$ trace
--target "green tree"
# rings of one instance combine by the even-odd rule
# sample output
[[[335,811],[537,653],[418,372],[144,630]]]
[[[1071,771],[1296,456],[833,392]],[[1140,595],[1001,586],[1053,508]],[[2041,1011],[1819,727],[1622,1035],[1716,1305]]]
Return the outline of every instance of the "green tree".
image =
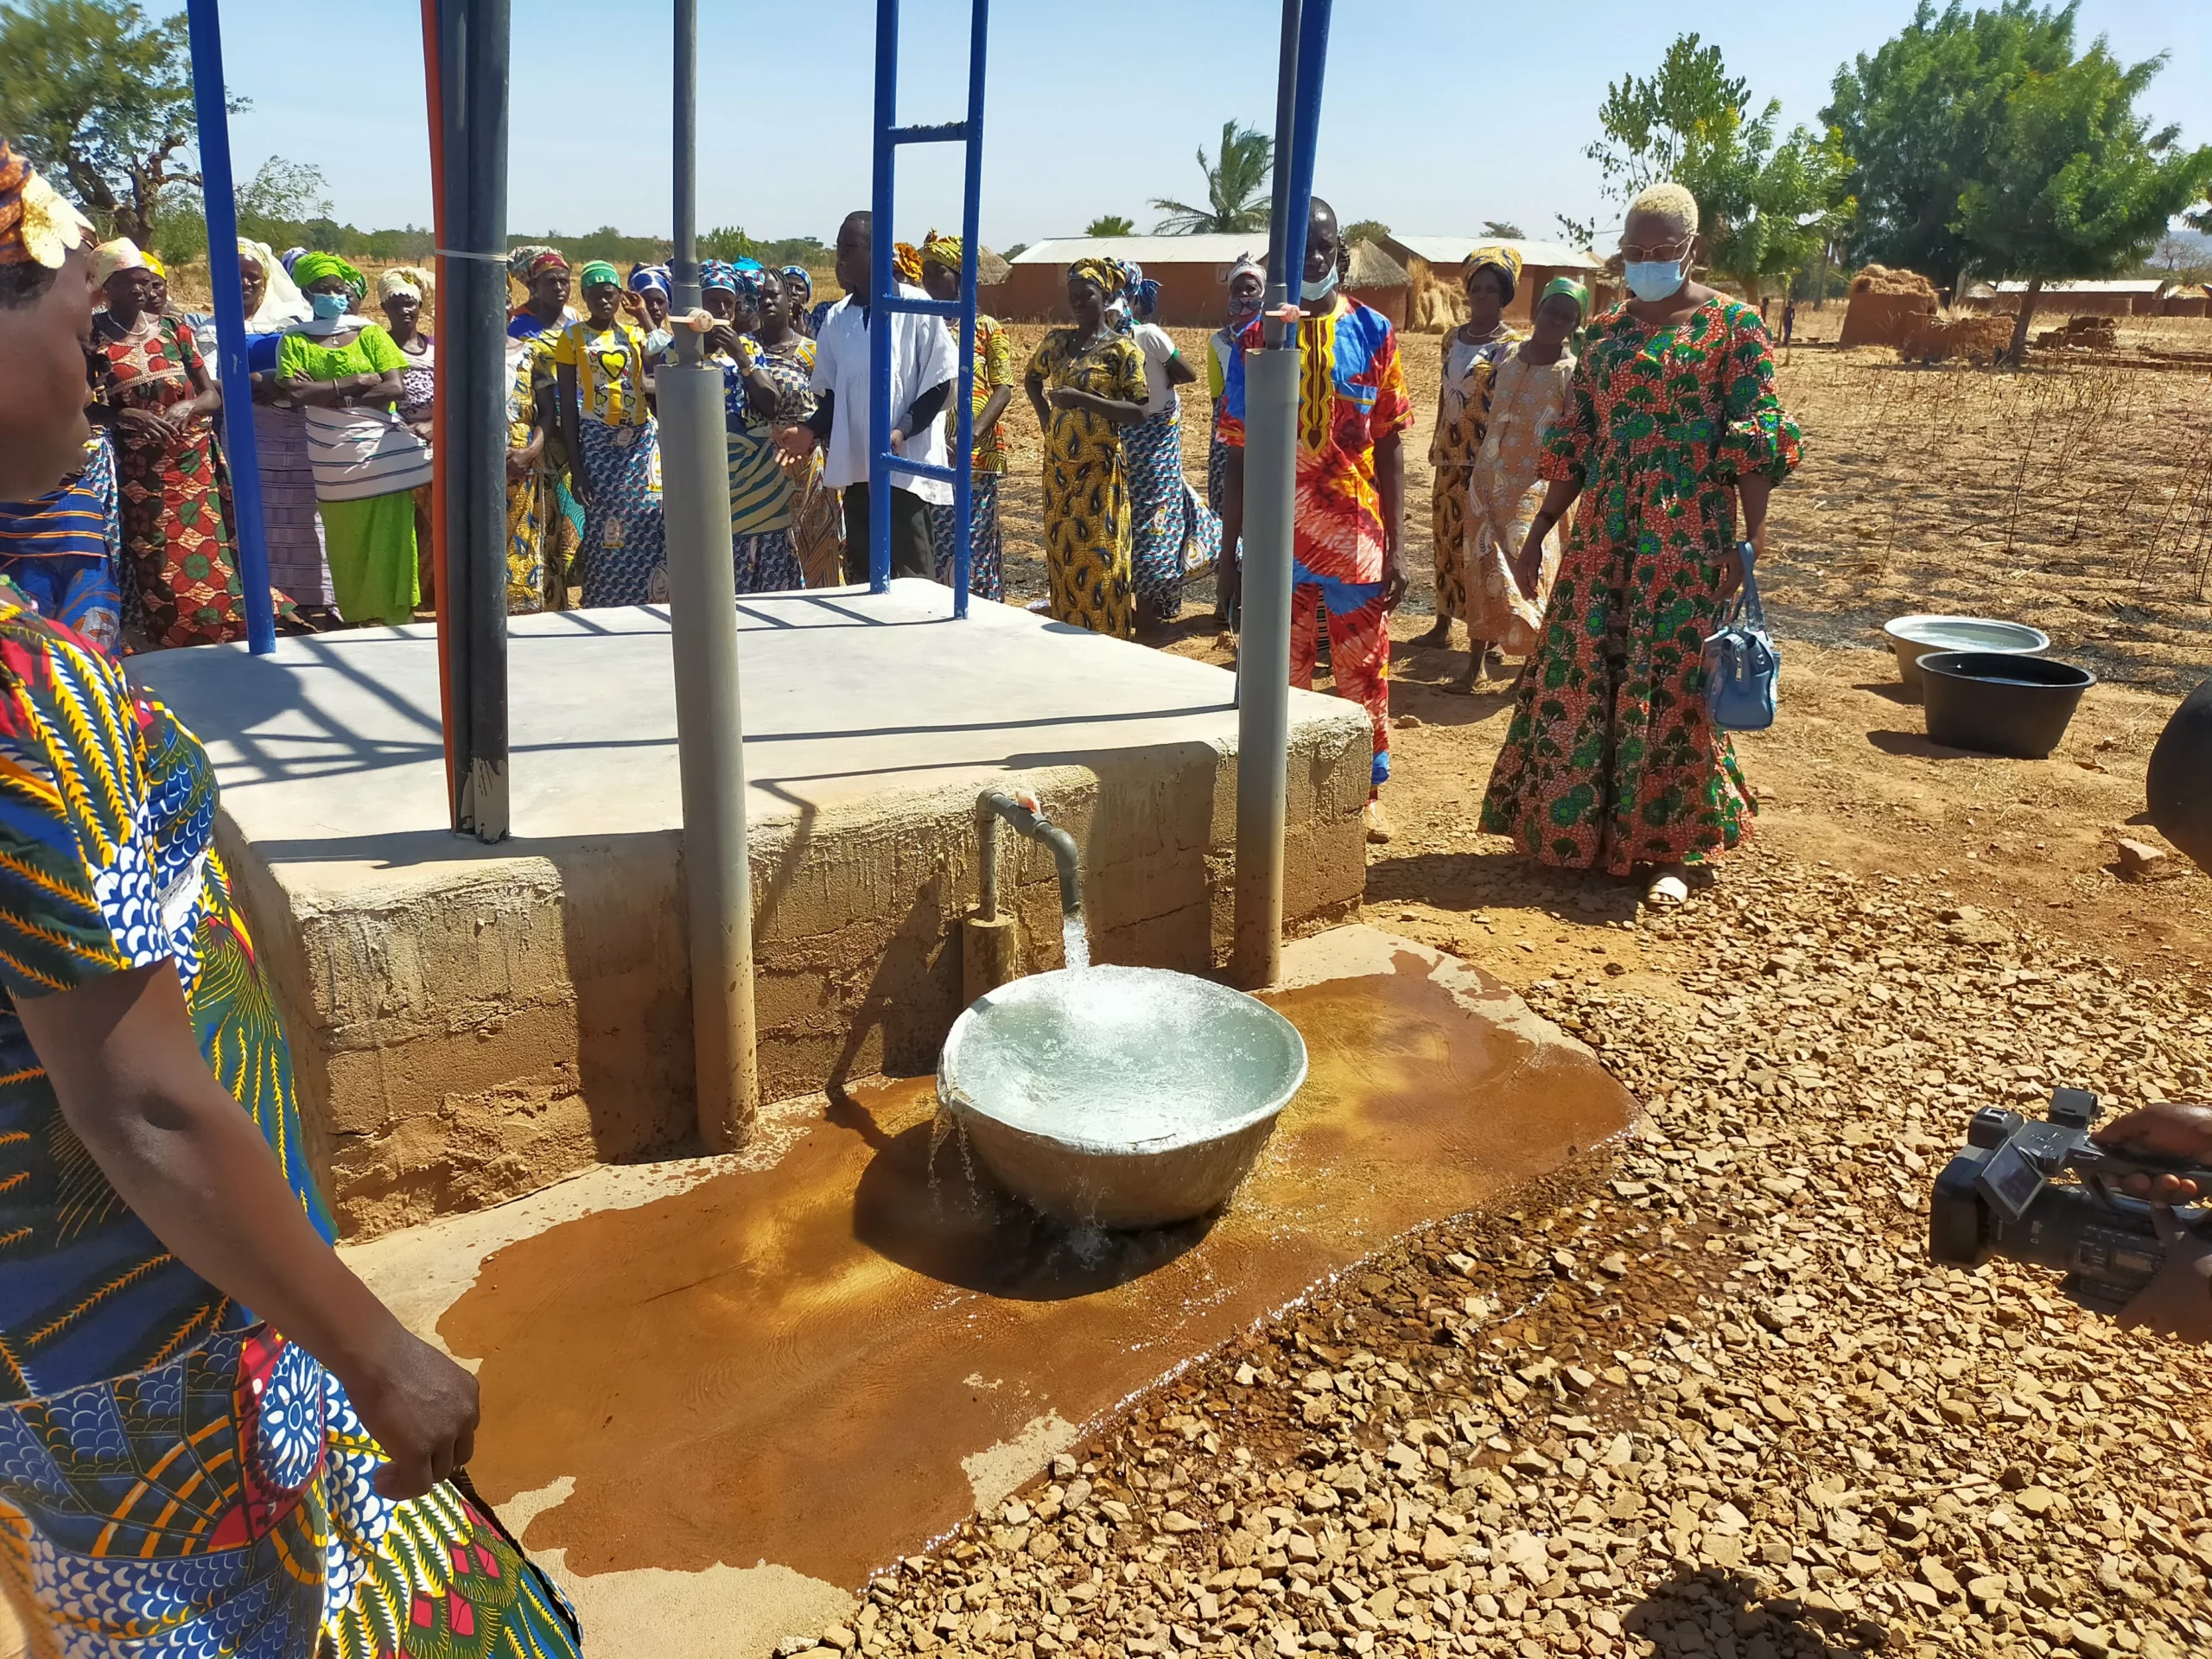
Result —
[[[151,246],[163,193],[174,182],[198,183],[198,175],[187,160],[196,133],[183,14],[155,22],[132,0],[13,0],[0,10],[0,129],[16,140],[34,163],[58,178],[105,232]]]
[[[1135,234],[1134,221],[1122,215],[1109,214],[1096,217],[1085,226],[1084,235],[1092,237],[1118,237]]]
[[[733,262],[743,258],[760,258],[759,245],[741,226],[722,226],[698,237],[698,251],[701,257]],[[614,235],[611,226],[601,234]]]
[[[2031,79],[2063,71],[2074,60],[2075,5],[2041,9],[2028,0],[2004,0],[1995,10],[1971,11],[1955,1],[1939,13],[1931,0],[1922,0],[1910,25],[1873,53],[1839,70],[1832,82],[1832,104],[1821,112],[1853,164],[1847,185],[1858,204],[1848,242],[1854,262],[1875,261],[1914,269],[1962,288],[1968,252],[1961,224],[1961,199],[1967,186],[1982,176],[1990,146],[2012,92]]]
[[[271,155],[262,162],[252,176],[237,189],[234,203],[239,234],[280,250],[298,242],[327,251],[339,251],[324,175],[317,168]]]
[[[1509,221],[1484,220],[1482,228],[1482,234],[1503,240],[1515,241],[1524,239],[1525,232],[1516,225]]]
[[[1210,161],[1202,147],[1196,155],[1206,182],[1206,206],[1200,207],[1171,199],[1154,200],[1150,207],[1165,216],[1155,227],[1160,234],[1239,233],[1266,230],[1272,206],[1268,195],[1273,159],[1272,139],[1258,130],[1228,121],[1223,126],[1218,156]]]
[[[1342,237],[1347,245],[1363,241],[1378,242],[1390,235],[1390,227],[1382,221],[1372,219],[1360,219],[1343,226]]]
[[[182,182],[171,182],[162,192],[153,231],[152,250],[167,265],[189,264],[206,256],[207,239],[201,193],[195,186]]]
[[[1960,195],[1959,232],[1975,270],[2026,281],[2011,349],[2015,363],[2024,354],[2035,302],[2044,280],[2108,277],[2140,262],[2167,232],[2169,222],[2212,185],[2212,146],[2183,149],[2177,125],[2153,130],[2134,104],[2165,63],[2164,55],[2125,67],[2098,40],[2087,53],[2056,73],[2030,78],[2011,91],[1990,130],[1986,158]]]
[[[1748,82],[1728,75],[1719,47],[1702,45],[1694,33],[1677,37],[1650,78],[1630,76],[1610,86],[1599,114],[1604,135],[1584,152],[1599,163],[1607,194],[1624,204],[1650,183],[1670,179],[1688,187],[1699,200],[1704,256],[1708,267],[1756,291],[1770,277],[1793,273],[1847,223],[1852,207],[1846,187],[1848,165],[1833,135],[1822,138],[1800,125],[1777,142],[1780,101],[1771,99],[1754,116]],[[1594,241],[1596,226],[1561,218],[1561,224],[1579,242]]]

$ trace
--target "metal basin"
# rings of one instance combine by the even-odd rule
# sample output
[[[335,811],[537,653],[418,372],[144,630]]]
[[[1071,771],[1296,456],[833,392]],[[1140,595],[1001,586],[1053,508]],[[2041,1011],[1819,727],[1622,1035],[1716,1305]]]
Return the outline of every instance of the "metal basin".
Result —
[[[999,1181],[1044,1214],[1065,1223],[1128,1230],[1171,1224],[1218,1209],[1252,1166],[1284,1107],[1305,1081],[1308,1062],[1302,1038],[1283,1016],[1244,994],[1191,976],[1158,969],[1099,965],[1020,978],[979,998],[957,1020],[940,1054],[938,1099],[961,1124],[976,1154]]]
[[[1898,617],[1883,626],[1897,660],[1901,683],[1910,690],[1921,691],[1923,683],[1919,658],[1935,652],[1970,652],[2038,656],[2050,647],[2049,635],[2030,626],[1993,619],[1959,615],[1925,613]]]

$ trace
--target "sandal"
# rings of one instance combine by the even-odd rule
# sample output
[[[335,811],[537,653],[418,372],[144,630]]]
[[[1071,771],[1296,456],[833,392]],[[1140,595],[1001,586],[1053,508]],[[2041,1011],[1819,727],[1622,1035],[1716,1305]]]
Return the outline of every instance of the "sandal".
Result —
[[[1655,907],[1673,907],[1685,903],[1688,896],[1688,886],[1685,873],[1681,866],[1664,866],[1655,868],[1645,891],[1645,903]]]

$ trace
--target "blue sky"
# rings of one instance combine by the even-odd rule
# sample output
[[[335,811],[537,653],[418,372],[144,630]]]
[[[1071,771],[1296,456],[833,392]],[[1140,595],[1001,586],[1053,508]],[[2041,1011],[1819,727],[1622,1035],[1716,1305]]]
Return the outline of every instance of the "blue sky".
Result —
[[[1406,232],[1453,232],[1506,219],[1533,236],[1556,234],[1554,214],[1599,212],[1597,168],[1581,156],[1608,80],[1654,68],[1669,41],[1701,10],[1600,0],[1573,5],[1491,7],[1459,0],[1338,0],[1316,185],[1345,219],[1377,218]],[[990,48],[982,235],[994,247],[1078,231],[1095,214],[1120,212],[1152,228],[1151,199],[1202,191],[1194,150],[1214,144],[1224,118],[1272,125],[1276,7],[1253,0],[1201,0],[1109,10],[1059,0],[998,0]],[[701,0],[701,226],[736,224],[764,238],[810,233],[829,239],[845,210],[868,202],[874,6],[866,0]],[[510,230],[669,232],[669,10],[652,4],[514,0]],[[253,107],[232,120],[233,160],[242,177],[272,152],[323,169],[338,215],[365,228],[429,221],[418,7],[406,0],[371,0],[344,10],[343,46],[317,45],[297,0],[223,0],[228,81]],[[1836,67],[1909,22],[1912,0],[1727,9],[1696,24],[1758,98],[1779,97],[1787,124],[1815,124]],[[2169,52],[2146,107],[2196,143],[2212,140],[2212,6],[2201,0],[2085,0],[2081,39],[2104,34],[2125,60]],[[952,119],[965,103],[966,0],[906,0],[901,119]],[[957,222],[956,152],[938,148],[902,165],[900,234]],[[315,60],[331,49],[358,57],[342,75]]]

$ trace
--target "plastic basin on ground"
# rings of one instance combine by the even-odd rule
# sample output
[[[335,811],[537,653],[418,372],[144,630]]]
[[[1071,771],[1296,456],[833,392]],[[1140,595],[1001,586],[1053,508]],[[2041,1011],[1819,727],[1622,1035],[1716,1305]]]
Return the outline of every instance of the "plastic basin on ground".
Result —
[[[963,1128],[976,1155],[997,1180],[1044,1214],[1068,1224],[1133,1229],[1166,1225],[1208,1213],[1222,1205],[1259,1155],[1281,1110],[1305,1081],[1308,1059],[1301,1036],[1280,1014],[1239,991],[1172,970],[1107,965],[1044,973],[1016,980],[981,997],[957,1019],[939,1057],[938,1098]]]
[[[1920,658],[1934,652],[1974,652],[2037,656],[2050,649],[2050,639],[2042,631],[2025,625],[1987,618],[1927,613],[1898,617],[1883,626],[1897,660],[1901,682],[1909,690],[1921,690]]]
[[[2044,759],[2061,741],[2087,689],[2096,683],[2094,675],[2074,664],[2043,658],[1998,652],[1956,652],[1926,654],[1921,658],[1926,731],[1931,741],[1952,747],[2016,758]]]

